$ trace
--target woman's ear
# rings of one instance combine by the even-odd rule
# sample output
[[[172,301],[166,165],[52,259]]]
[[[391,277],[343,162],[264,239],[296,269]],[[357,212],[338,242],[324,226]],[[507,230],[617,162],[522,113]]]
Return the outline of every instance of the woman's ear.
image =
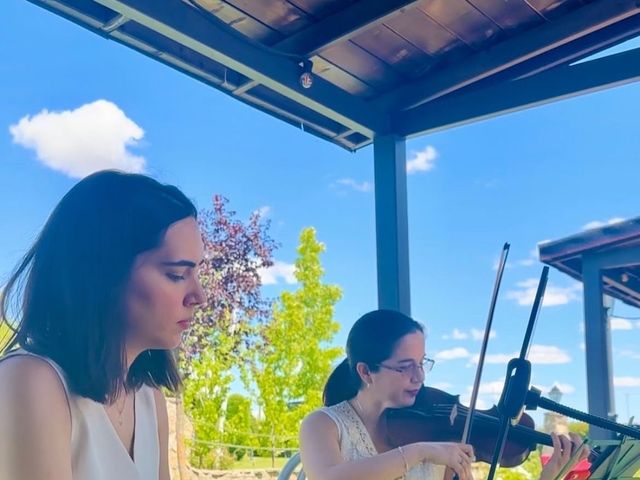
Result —
[[[356,366],[356,370],[361,380],[368,386],[373,383],[373,379],[369,368],[367,364],[363,362],[358,362]]]

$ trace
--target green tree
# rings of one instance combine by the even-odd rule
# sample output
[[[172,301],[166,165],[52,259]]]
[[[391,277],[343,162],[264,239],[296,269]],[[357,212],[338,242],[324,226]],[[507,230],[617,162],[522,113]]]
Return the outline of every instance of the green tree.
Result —
[[[239,394],[232,394],[227,398],[226,415],[224,429],[224,443],[232,445],[238,445],[247,446],[251,445],[251,431],[256,427],[256,423],[252,416],[251,409],[251,400]],[[241,460],[248,451],[242,448],[230,447],[229,450],[237,460]]]
[[[228,395],[233,377],[229,363],[229,351],[233,346],[233,338],[221,336],[214,346],[203,347],[197,357],[193,358],[190,364],[190,373],[188,379],[184,384],[183,397],[193,424],[195,437],[191,444],[191,463],[201,468],[213,468],[219,463],[220,451],[216,451],[215,444],[222,441],[224,402]]]
[[[341,289],[337,286],[322,283],[324,272],[320,262],[320,255],[325,249],[324,245],[316,240],[316,234],[314,228],[306,228],[301,232],[297,259],[295,263],[295,277],[300,287],[295,291],[282,293],[278,301],[274,302],[272,319],[259,328],[252,373],[258,404],[262,413],[261,432],[272,437],[271,443],[288,447],[297,447],[297,434],[301,420],[307,413],[321,405],[322,388],[331,370],[332,365],[341,352],[340,348],[331,347],[330,343],[340,327],[333,318],[334,306],[341,297]]]
[[[570,432],[576,433],[578,434],[583,438],[585,438],[588,434],[589,429],[589,425],[587,423],[578,421],[570,421],[568,427]]]
[[[13,332],[10,328],[5,322],[0,320],[0,354],[4,349],[4,348],[13,334]]]
[[[527,460],[519,466],[514,468],[500,468],[497,476],[498,480],[537,480],[539,477],[542,470],[542,466],[540,457],[540,453],[537,451],[532,451]]]
[[[527,460],[518,466],[510,468],[500,468],[497,470],[496,477],[497,480],[537,480],[539,477],[542,470],[542,466],[539,452],[535,450],[530,453],[530,454]],[[478,463],[475,467],[476,478],[486,478],[488,474],[490,466],[484,463]]]
[[[200,277],[207,300],[196,312],[192,328],[185,338],[179,353],[180,365],[185,377],[183,394],[185,411],[192,417],[195,436],[192,447],[191,459],[197,466],[208,467],[217,464],[223,453],[215,444],[223,441],[224,406],[234,375],[234,369],[242,369],[253,338],[255,325],[264,321],[270,315],[270,303],[261,297],[260,269],[272,266],[272,252],[277,246],[268,233],[269,223],[262,220],[257,213],[252,214],[247,221],[238,220],[234,211],[227,209],[228,199],[215,195],[212,208],[199,213],[199,220],[205,252],[205,260],[200,269]],[[186,457],[186,453],[178,441],[178,452],[179,464],[185,464],[180,459]],[[176,424],[181,426],[181,401],[179,397]]]

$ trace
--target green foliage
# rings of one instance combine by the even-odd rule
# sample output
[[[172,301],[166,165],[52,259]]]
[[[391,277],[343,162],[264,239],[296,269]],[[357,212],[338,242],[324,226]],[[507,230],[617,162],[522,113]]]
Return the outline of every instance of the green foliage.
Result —
[[[533,451],[525,462],[517,467],[509,468],[499,468],[496,475],[496,480],[538,480],[542,469],[539,451]],[[476,478],[486,478],[489,471],[489,465],[485,464],[479,464],[478,468],[480,471],[476,473],[480,476]]]
[[[517,467],[508,469],[509,468],[500,468],[497,476],[498,480],[537,480],[539,477],[542,470],[542,466],[539,451],[533,451],[525,462],[521,465]]]
[[[220,359],[225,358],[225,351],[219,353],[219,349],[228,348],[231,340],[227,343],[223,337],[214,350],[213,346],[202,349],[198,356],[193,358],[189,378],[185,383],[183,392],[185,409],[189,414],[193,423],[195,438],[191,448],[191,463],[200,468],[212,468],[214,460],[211,443],[222,441],[221,430],[221,422],[224,410],[224,401],[228,394],[232,377],[228,363]]]
[[[589,429],[589,425],[587,423],[578,421],[573,421],[568,423],[569,431],[575,433],[579,434],[582,438],[585,438],[588,434]]]
[[[315,229],[306,227],[301,233],[297,259],[295,263],[295,276],[300,286],[295,292],[284,292],[274,305],[272,319],[258,330],[258,341],[251,373],[257,389],[256,396],[263,415],[260,427],[261,432],[272,437],[272,441],[282,447],[297,447],[297,435],[302,418],[308,413],[321,405],[322,388],[331,370],[332,365],[341,353],[341,349],[328,346],[340,327],[333,319],[334,306],[341,297],[340,287],[321,283],[324,272],[320,262],[320,255],[324,250],[324,245],[316,240]]]
[[[186,413],[192,418],[195,437],[192,442],[191,459],[193,464],[202,468],[220,467],[224,462],[232,463],[236,460],[227,450],[215,445],[227,440],[222,432],[225,414],[225,403],[230,390],[234,369],[245,369],[246,351],[250,348],[255,326],[269,315],[271,305],[261,297],[260,269],[272,266],[272,253],[276,245],[268,233],[268,222],[263,222],[258,214],[254,214],[245,222],[237,219],[235,212],[227,208],[228,200],[214,195],[212,209],[200,212],[199,219],[206,258],[200,269],[200,278],[207,301],[196,311],[192,327],[179,352],[180,366],[185,378],[183,403]]]
[[[251,400],[239,394],[232,394],[227,398],[226,416],[224,424],[224,443],[232,445],[251,445],[252,439],[251,431],[256,428],[256,422],[253,418],[251,412]],[[246,449],[242,449],[233,447],[229,447],[230,454],[232,453],[237,461],[241,460],[247,453]]]
[[[0,320],[0,354],[8,343],[10,338],[13,336],[13,332],[8,325],[4,322]]]
[[[249,237],[238,237],[239,223],[223,220],[231,214],[219,208],[214,215],[216,227],[205,231],[205,236],[218,240],[205,242],[208,257],[212,262],[203,272],[208,301],[199,312],[181,357],[186,376],[183,396],[185,409],[192,419],[195,434],[191,446],[191,463],[198,468],[224,468],[255,455],[272,456],[271,460],[287,454],[282,448],[297,448],[297,435],[301,418],[320,405],[322,388],[341,349],[329,346],[340,325],[333,320],[333,307],[342,295],[338,286],[322,284],[323,270],[319,260],[325,246],[318,242],[312,227],[301,231],[295,275],[300,288],[293,292],[284,292],[272,306],[272,314],[269,320],[261,322],[262,308],[256,290],[255,269],[262,268],[269,262],[271,249],[259,246],[260,235],[268,243],[255,219],[252,236],[256,243],[249,242]],[[260,413],[257,418],[253,417],[251,400],[240,395],[229,395],[231,383],[235,372],[240,373],[247,387],[256,398]],[[262,264],[245,260],[257,251],[261,252]],[[221,257],[231,263],[225,267],[228,274],[220,274]],[[257,447],[252,452],[233,445]],[[243,294],[235,295],[241,286]],[[222,295],[224,301],[216,301]]]

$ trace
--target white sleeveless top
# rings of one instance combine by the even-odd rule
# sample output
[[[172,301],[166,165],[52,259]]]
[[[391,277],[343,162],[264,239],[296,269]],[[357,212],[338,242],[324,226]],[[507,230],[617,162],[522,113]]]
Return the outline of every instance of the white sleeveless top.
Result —
[[[133,451],[133,460],[121,441],[102,404],[90,399],[73,394],[69,389],[63,370],[53,360],[22,350],[18,350],[0,358],[0,361],[18,355],[30,355],[47,361],[59,375],[68,398],[71,415],[71,459],[73,480],[159,480],[159,441],[155,399],[153,389],[145,385],[135,393],[135,423]],[[6,475],[0,464],[0,478],[4,479]]]
[[[374,456],[378,454],[371,438],[361,419],[348,401],[344,401],[340,403],[329,407],[322,407],[320,410],[329,416],[337,424],[341,452],[345,461],[351,461]],[[405,476],[401,477],[405,480],[443,480],[445,472],[445,466],[424,463],[415,466],[409,470]]]

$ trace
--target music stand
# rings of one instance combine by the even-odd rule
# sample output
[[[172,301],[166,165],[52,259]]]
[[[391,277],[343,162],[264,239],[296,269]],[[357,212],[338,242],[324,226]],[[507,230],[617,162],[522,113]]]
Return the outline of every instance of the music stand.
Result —
[[[590,444],[606,446],[614,443],[614,449],[607,457],[592,473],[589,479],[598,480],[614,480],[633,479],[635,474],[640,470],[640,440],[630,438],[623,435],[622,440],[604,441],[590,441]],[[619,445],[615,446],[616,442]]]
[[[596,460],[591,462],[595,467],[588,480],[627,480],[634,479],[634,474],[640,470],[640,440],[633,439],[628,437],[622,437],[622,440],[592,440],[587,438],[583,443],[593,450],[598,450],[601,452]],[[570,471],[568,467],[574,460],[580,449],[577,449],[575,454],[557,475],[554,480],[561,480],[565,478]]]

